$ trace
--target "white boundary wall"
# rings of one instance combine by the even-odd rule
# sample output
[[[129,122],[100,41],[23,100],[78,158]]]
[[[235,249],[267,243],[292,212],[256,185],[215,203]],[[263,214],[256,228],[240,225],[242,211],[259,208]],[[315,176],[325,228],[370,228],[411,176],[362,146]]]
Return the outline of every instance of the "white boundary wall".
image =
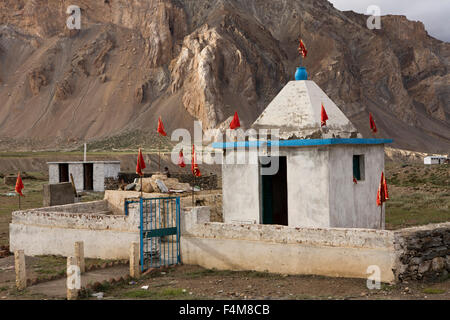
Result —
[[[128,259],[130,243],[135,241],[139,242],[139,212],[137,206],[129,208],[129,216],[108,214],[108,202],[104,200],[93,202],[22,211],[12,212],[12,221],[10,225],[10,248],[12,252],[20,249],[25,250],[26,255],[56,255],[69,256],[73,255],[75,241],[84,241],[85,257],[90,258],[113,259]]]
[[[206,268],[224,270],[250,270],[286,274],[309,274],[339,277],[368,278],[367,268],[372,265],[379,266],[381,273],[381,282],[395,282],[395,276],[393,271],[397,262],[397,257],[394,245],[394,232],[388,231],[365,229],[326,228],[321,229],[305,228],[295,228],[279,226],[242,224],[209,223],[209,208],[205,207],[185,209],[182,215],[182,224],[181,251],[183,264],[199,265]]]

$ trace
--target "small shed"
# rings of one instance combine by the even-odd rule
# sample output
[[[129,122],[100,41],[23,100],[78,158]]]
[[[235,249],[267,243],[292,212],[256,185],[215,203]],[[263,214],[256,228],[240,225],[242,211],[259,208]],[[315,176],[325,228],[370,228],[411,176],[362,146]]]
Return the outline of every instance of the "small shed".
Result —
[[[223,150],[222,180],[223,184],[223,214],[225,223],[246,223],[283,225],[291,227],[330,228],[338,227],[347,228],[363,228],[380,229],[380,220],[384,229],[384,207],[382,213],[376,203],[376,197],[382,171],[384,171],[384,145],[393,140],[381,139],[363,139],[354,126],[334,102],[311,80],[290,81],[274,99],[251,127],[257,134],[245,141],[214,143],[214,147]],[[321,127],[321,107],[323,103],[329,118],[326,126]],[[264,139],[263,131],[279,129],[279,138],[275,139],[269,135]],[[233,159],[246,159],[246,161],[233,161]]]
[[[429,156],[424,158],[424,164],[426,165],[439,164],[443,164],[448,163],[448,158],[444,156]]]
[[[77,191],[88,191],[103,192],[105,189],[105,178],[113,178],[117,179],[120,171],[120,161],[74,161],[72,162],[48,162],[49,172],[49,183],[52,184],[70,182],[70,175],[72,174]]]

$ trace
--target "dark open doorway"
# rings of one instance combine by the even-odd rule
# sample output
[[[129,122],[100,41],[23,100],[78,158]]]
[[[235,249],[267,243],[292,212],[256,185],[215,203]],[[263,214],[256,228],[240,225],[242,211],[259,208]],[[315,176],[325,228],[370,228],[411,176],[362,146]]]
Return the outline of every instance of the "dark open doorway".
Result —
[[[93,189],[93,164],[91,163],[84,163],[83,168],[84,166],[84,190],[87,191],[92,191]]]
[[[69,165],[67,164],[59,164],[59,182],[62,183],[69,182]]]
[[[287,161],[286,157],[278,157],[279,169],[275,175],[265,175],[261,174],[261,194],[262,216],[262,224],[284,225],[288,226],[288,207],[287,184]],[[265,158],[261,163],[261,168],[270,168],[272,162],[268,163],[270,161],[277,160],[272,157],[270,158]]]

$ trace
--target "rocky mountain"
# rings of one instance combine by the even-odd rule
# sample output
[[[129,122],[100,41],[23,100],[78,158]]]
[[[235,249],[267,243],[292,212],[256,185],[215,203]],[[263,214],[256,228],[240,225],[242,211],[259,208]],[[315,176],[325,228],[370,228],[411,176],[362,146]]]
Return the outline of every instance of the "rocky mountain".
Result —
[[[325,0],[52,0],[2,0],[0,4],[0,148],[36,148],[61,146],[102,139],[136,130],[155,132],[157,119],[161,115],[169,132],[177,128],[192,128],[194,119],[201,119],[204,128],[220,127],[238,110],[243,125],[249,127],[286,83],[293,79],[299,60],[297,49],[300,30],[309,53],[305,62],[309,75],[338,105],[364,136],[371,137],[367,113],[372,112],[380,132],[379,137],[393,138],[395,147],[421,151],[446,153],[450,148],[450,44],[430,37],[421,22],[408,21],[404,16],[384,16],[381,30],[369,30],[366,25],[367,16],[338,10]],[[66,28],[67,7],[76,3],[81,9],[81,31]]]

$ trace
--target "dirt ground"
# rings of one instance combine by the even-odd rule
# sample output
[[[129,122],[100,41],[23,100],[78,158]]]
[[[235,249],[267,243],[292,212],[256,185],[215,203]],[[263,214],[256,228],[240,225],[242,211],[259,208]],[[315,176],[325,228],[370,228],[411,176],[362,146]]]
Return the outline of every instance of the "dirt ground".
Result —
[[[365,279],[330,278],[319,276],[296,276],[272,274],[257,272],[240,272],[209,270],[196,266],[189,266],[182,265],[162,270],[158,270],[135,281],[129,280],[115,285],[103,284],[96,290],[88,290],[83,299],[99,299],[92,295],[103,291],[103,299],[108,300],[138,299],[157,300],[161,299],[174,300],[270,300],[366,300],[450,300],[450,279],[431,282],[414,282],[395,285],[382,284],[380,289],[368,290]],[[0,271],[0,300],[33,299],[63,299],[61,292],[64,292],[65,281],[61,279],[52,281],[27,288],[25,291],[19,292],[15,289],[12,276]],[[105,279],[116,276],[120,272],[124,273],[123,268],[114,267],[97,272],[96,276]],[[142,286],[149,286],[143,290]]]

